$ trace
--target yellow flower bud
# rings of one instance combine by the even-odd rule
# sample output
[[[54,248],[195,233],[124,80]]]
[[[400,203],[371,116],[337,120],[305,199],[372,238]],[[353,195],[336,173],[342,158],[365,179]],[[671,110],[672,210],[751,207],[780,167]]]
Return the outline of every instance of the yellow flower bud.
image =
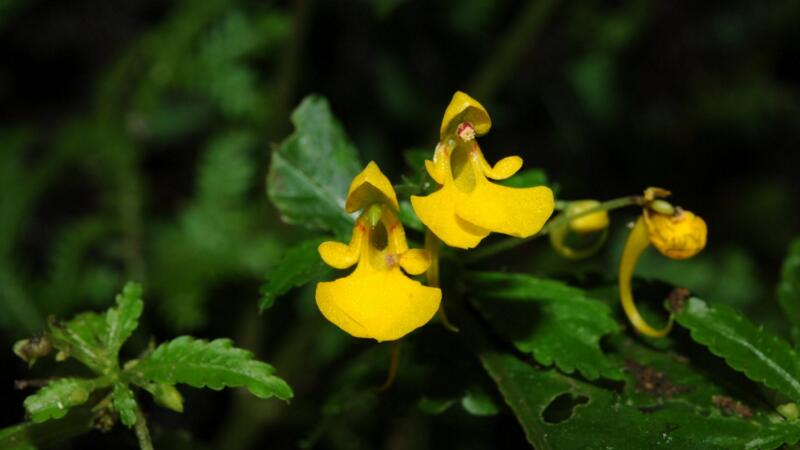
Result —
[[[672,215],[653,213],[645,210],[644,217],[649,240],[663,255],[673,259],[687,259],[697,254],[705,247],[707,238],[707,226],[703,219],[689,211],[676,208],[676,213]]]
[[[608,214],[606,210],[602,210],[570,220],[569,226],[570,230],[577,233],[586,234],[596,232],[608,228],[610,222]],[[597,207],[600,203],[595,200],[579,200],[570,202],[565,210],[566,216],[573,216]]]

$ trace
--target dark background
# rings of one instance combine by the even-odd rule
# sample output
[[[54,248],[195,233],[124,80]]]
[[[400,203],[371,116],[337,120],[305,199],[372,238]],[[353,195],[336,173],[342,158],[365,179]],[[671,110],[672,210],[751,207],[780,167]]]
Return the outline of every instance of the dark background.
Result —
[[[709,248],[691,263],[671,263],[649,254],[640,272],[690,287],[712,301],[727,302],[770,321],[774,289],[787,243],[800,231],[800,26],[800,3],[790,0],[762,2],[534,1],[308,1],[265,3],[250,1],[11,1],[0,6],[0,151],[2,155],[0,302],[2,313],[2,427],[21,421],[23,393],[12,390],[12,380],[32,376],[10,352],[11,343],[37,330],[48,313],[68,316],[86,308],[105,308],[126,278],[145,281],[147,313],[137,344],[186,332],[203,337],[231,336],[283,370],[299,396],[290,407],[258,406],[271,411],[252,414],[232,394],[185,391],[188,412],[179,417],[148,404],[156,434],[166,448],[227,442],[223,436],[240,436],[244,446],[290,447],[314,435],[322,448],[429,448],[440,445],[480,448],[500,437],[525,442],[512,417],[476,418],[460,412],[437,417],[410,412],[419,394],[414,373],[379,405],[324,421],[318,408],[330,399],[354,358],[378,358],[377,380],[386,356],[366,343],[352,343],[320,321],[307,291],[294,292],[263,317],[254,317],[259,285],[284,245],[302,234],[281,224],[263,192],[270,147],[292,131],[287,114],[309,92],[324,95],[366,162],[375,159],[393,180],[404,171],[403,149],[434,147],[442,113],[454,91],[462,89],[483,103],[492,115],[493,129],[480,143],[490,162],[511,154],[524,156],[526,167],[544,168],[564,199],[611,199],[658,185],[673,190],[673,201],[703,216],[709,225]],[[237,131],[249,135],[244,156],[247,181],[237,200],[205,198],[198,180],[208,163],[207,144]],[[543,244],[517,250],[517,260],[544,274],[568,270]],[[619,216],[607,252],[579,267],[612,276],[628,214]],[[120,426],[113,432],[72,441],[77,449],[133,442]],[[310,322],[318,335],[304,344],[288,338]],[[199,242],[208,244],[206,225],[219,233],[219,242],[193,254]],[[317,349],[298,362],[293,345]],[[265,253],[241,259],[234,251],[245,248]],[[250,428],[237,421],[236,411],[255,420]],[[433,330],[422,338],[435,340],[440,332]],[[420,349],[411,360],[430,357]],[[49,373],[37,366],[32,377]]]

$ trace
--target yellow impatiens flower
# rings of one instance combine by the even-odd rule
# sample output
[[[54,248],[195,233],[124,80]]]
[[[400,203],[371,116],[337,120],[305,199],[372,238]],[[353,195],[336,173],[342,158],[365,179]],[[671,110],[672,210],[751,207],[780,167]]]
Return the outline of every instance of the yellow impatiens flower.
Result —
[[[414,210],[422,222],[440,239],[452,247],[473,248],[492,231],[518,237],[528,237],[539,231],[553,212],[554,202],[552,191],[548,187],[514,188],[498,185],[488,180],[503,180],[515,174],[522,166],[522,159],[517,156],[506,157],[492,166],[486,160],[475,138],[488,132],[491,127],[491,121],[488,114],[481,104],[462,92],[456,92],[445,113],[440,130],[440,141],[435,150],[432,161],[425,161],[426,169],[430,175],[441,187],[429,196],[412,196],[411,200]]]
[[[694,256],[705,247],[707,239],[707,226],[703,219],[689,211],[673,206],[660,198],[669,196],[671,192],[658,188],[647,188],[644,197],[645,202],[643,212],[634,225],[627,239],[621,259],[619,277],[619,287],[622,306],[631,323],[640,333],[652,337],[664,337],[671,329],[673,321],[672,315],[664,328],[656,329],[647,324],[636,308],[632,293],[631,282],[636,265],[642,253],[652,244],[660,253],[672,259],[686,259]]]
[[[428,322],[438,310],[441,299],[441,289],[425,286],[405,274],[418,275],[426,271],[432,262],[426,250],[408,248],[403,226],[397,217],[398,203],[392,185],[373,161],[351,183],[345,207],[348,212],[363,211],[356,222],[349,245],[331,241],[322,243],[318,250],[325,263],[337,269],[346,269],[356,264],[355,270],[349,275],[331,282],[319,282],[316,289],[316,302],[323,315],[330,321],[354,337],[388,341],[396,340]]]

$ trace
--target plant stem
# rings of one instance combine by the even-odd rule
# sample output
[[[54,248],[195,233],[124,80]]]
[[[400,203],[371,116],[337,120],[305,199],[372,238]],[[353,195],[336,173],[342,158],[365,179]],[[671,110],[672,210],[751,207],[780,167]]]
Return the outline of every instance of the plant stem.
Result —
[[[477,262],[494,255],[517,247],[532,240],[547,234],[554,228],[567,225],[572,220],[601,211],[608,211],[634,205],[641,205],[643,201],[642,196],[626,196],[601,203],[595,207],[572,215],[560,215],[546,224],[541,231],[533,235],[523,239],[515,238],[508,238],[474,251],[464,257],[465,263],[472,263]]]
[[[136,422],[134,428],[135,433],[139,442],[140,449],[143,450],[154,450],[154,449],[144,415],[141,410],[138,404],[135,410],[136,416]]]
[[[483,65],[483,70],[476,75],[468,85],[470,95],[479,98],[491,98],[519,64],[534,43],[542,27],[555,9],[558,0],[535,0],[529,2],[526,8],[516,15],[517,19],[510,27],[508,31],[495,46],[498,50],[494,52],[490,61]]]

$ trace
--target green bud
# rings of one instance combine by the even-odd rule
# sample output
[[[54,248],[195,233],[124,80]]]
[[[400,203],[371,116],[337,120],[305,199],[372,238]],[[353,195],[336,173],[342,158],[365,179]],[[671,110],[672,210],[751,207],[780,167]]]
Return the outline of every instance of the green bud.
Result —
[[[800,415],[800,410],[796,403],[791,402],[777,406],[777,411],[783,416],[788,419],[797,419]]]
[[[176,412],[183,412],[183,398],[179,391],[172,385],[164,383],[151,383],[144,387],[149,392],[152,394],[157,404]]]
[[[668,202],[662,199],[655,199],[647,205],[652,210],[658,213],[666,215],[670,215],[670,216],[675,214],[675,208]]]

